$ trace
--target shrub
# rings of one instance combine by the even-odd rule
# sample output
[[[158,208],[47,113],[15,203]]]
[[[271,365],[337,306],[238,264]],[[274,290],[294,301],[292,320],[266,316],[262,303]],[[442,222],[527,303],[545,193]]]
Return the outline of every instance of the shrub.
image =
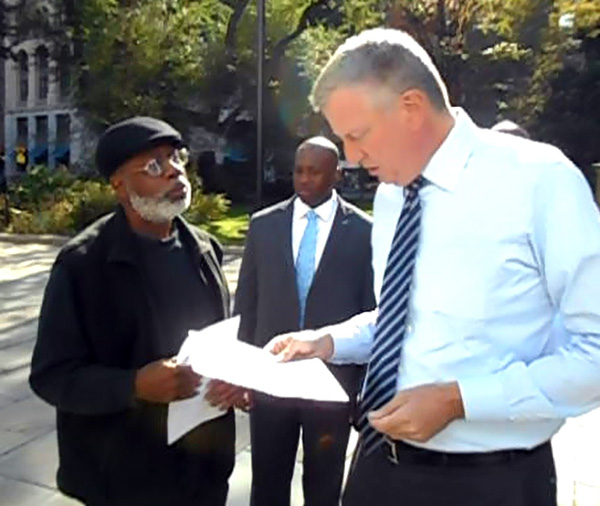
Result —
[[[51,170],[44,166],[35,166],[30,169],[24,174],[19,176],[16,182],[12,186],[10,192],[10,201],[11,205],[19,209],[26,210],[37,210],[45,208],[64,197],[76,179],[75,176],[64,169]]]
[[[10,191],[11,222],[7,230],[16,233],[51,234],[72,235],[80,231],[101,216],[113,211],[117,202],[112,190],[106,182],[100,180],[79,178],[63,170],[50,170],[44,167],[34,167],[31,171],[21,177]],[[224,218],[231,203],[222,195],[206,194],[202,193],[202,185],[197,178],[191,177],[193,192],[191,205],[185,216],[193,224],[204,224]]]
[[[71,231],[76,232],[82,230],[98,218],[112,211],[116,208],[117,202],[115,195],[109,185],[103,182],[90,180],[80,180],[75,182],[69,193],[69,197],[73,205],[70,216],[72,221],[71,226]]]
[[[196,225],[204,224],[224,218],[228,211],[230,206],[230,201],[222,194],[206,194],[202,192],[202,185],[199,179],[190,174],[190,179],[192,186],[192,201],[189,208],[184,215],[187,220]]]
[[[7,228],[10,214],[9,204],[4,193],[0,193],[0,232],[4,232]]]
[[[8,230],[15,233],[52,234],[60,234],[71,235],[81,230],[100,216],[112,211],[116,205],[116,200],[108,184],[103,181],[79,178],[63,169],[51,170],[42,166],[36,166],[20,177],[10,190],[11,220]]]
[[[109,186],[96,181],[76,181],[71,189],[64,192],[62,196],[54,201],[49,200],[40,208],[38,203],[33,208],[25,209],[11,208],[11,221],[9,230],[15,233],[52,234],[71,235],[81,230],[101,216],[115,210],[116,200]]]
[[[29,234],[69,234],[72,228],[72,222],[70,214],[72,209],[72,204],[67,200],[62,200],[43,210],[31,210],[11,209],[11,221],[9,229],[11,232]]]

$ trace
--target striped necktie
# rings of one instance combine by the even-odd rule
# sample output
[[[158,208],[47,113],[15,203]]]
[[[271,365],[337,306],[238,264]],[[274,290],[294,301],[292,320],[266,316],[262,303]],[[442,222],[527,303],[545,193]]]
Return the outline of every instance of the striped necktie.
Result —
[[[296,263],[296,276],[300,310],[299,323],[300,329],[304,328],[305,318],[306,301],[315,272],[315,263],[318,228],[318,217],[315,211],[311,209],[306,216],[308,222],[300,243]]]
[[[415,181],[405,187],[404,191],[405,201],[395,231],[385,270],[381,293],[373,347],[364,384],[363,393],[360,403],[360,416],[358,425],[361,433],[364,452],[368,454],[383,441],[383,436],[369,425],[367,416],[370,411],[378,409],[392,399],[396,392],[397,380],[402,346],[405,335],[410,291],[419,239],[421,210],[419,191],[423,183],[423,178],[419,176]]]

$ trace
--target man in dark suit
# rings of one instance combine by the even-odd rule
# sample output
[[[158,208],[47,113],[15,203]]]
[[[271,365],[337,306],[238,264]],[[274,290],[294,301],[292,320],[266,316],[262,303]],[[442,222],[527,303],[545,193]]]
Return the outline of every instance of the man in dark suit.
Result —
[[[371,221],[363,212],[346,202],[335,192],[334,187],[339,177],[339,155],[335,144],[322,137],[316,137],[303,142],[297,150],[293,178],[296,196],[255,214],[251,220],[235,300],[235,312],[241,315],[240,340],[262,347],[275,335],[293,330],[314,328],[335,323],[374,306],[370,237]],[[350,397],[351,402],[345,405],[278,399],[258,393],[254,394],[251,416],[252,474],[251,506],[284,506],[290,502],[290,488],[301,427],[304,453],[303,487],[306,506],[336,506],[339,502],[353,402],[360,387],[362,368],[356,365],[329,366]]]
[[[181,135],[169,125],[153,118],[132,118],[110,127],[100,139],[96,153],[97,167],[112,185],[120,204],[116,212],[98,220],[68,243],[59,254],[51,272],[40,315],[38,337],[33,354],[30,385],[41,398],[56,407],[59,456],[58,486],[61,491],[91,506],[163,506],[170,503],[180,506],[224,506],[234,459],[235,428],[232,409],[223,411],[223,415],[194,429],[176,443],[168,447],[166,427],[168,402],[194,395],[201,379],[189,366],[178,365],[174,359],[189,329],[199,329],[229,316],[229,292],[221,268],[222,250],[215,240],[180,217],[190,204],[190,185],[186,175]]]

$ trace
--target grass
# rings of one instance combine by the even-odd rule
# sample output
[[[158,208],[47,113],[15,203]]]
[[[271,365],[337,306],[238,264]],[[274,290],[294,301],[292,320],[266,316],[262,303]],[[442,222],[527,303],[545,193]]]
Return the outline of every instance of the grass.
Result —
[[[243,245],[244,243],[248,227],[250,206],[236,205],[232,205],[226,216],[222,219],[213,221],[203,227],[212,234],[224,245]]]
[[[362,210],[368,214],[372,216],[373,214],[373,201],[371,200],[367,200],[363,201],[360,201],[354,202],[354,205]]]
[[[251,206],[238,204],[232,206],[224,218],[203,226],[203,228],[215,236],[219,241],[223,245],[229,246],[234,245],[243,245],[246,237],[251,210]],[[372,216],[372,201],[363,201],[361,202],[356,202],[355,205]]]

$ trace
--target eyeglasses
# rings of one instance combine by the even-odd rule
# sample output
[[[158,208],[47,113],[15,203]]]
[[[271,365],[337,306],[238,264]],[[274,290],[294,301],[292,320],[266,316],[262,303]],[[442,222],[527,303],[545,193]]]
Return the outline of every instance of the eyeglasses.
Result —
[[[180,167],[185,167],[189,160],[189,151],[185,148],[175,149],[168,157],[160,156],[162,157],[156,157],[148,161],[140,172],[144,173],[153,178],[158,178],[164,175],[164,173],[168,170],[170,165],[174,165]]]

